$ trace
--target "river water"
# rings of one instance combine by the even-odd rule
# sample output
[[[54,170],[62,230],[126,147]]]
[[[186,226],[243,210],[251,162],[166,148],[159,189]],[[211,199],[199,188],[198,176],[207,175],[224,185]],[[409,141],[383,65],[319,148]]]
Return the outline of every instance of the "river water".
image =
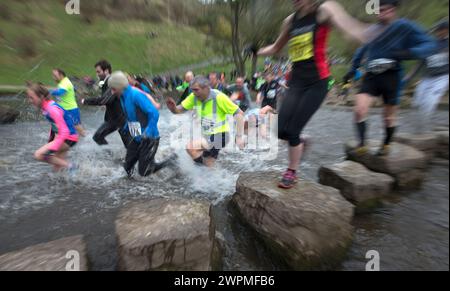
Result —
[[[125,153],[117,133],[109,137],[110,145],[100,148],[90,139],[103,118],[104,110],[95,108],[83,109],[82,117],[89,134],[71,153],[70,158],[80,166],[75,176],[51,173],[50,166],[33,161],[33,152],[46,142],[49,124],[36,116],[35,111],[19,101],[23,111],[21,121],[15,124],[0,126],[0,254],[68,236],[82,234],[87,241],[92,270],[114,270],[117,262],[114,221],[119,210],[129,202],[147,200],[157,197],[173,197],[196,198],[213,203],[217,229],[224,235],[226,242],[223,270],[283,270],[288,268],[270,255],[259,241],[240,222],[229,202],[234,192],[237,178],[241,171],[283,170],[286,165],[286,151],[281,147],[277,159],[265,162],[252,152],[237,153],[231,152],[221,155],[218,167],[205,175],[205,170],[195,167],[184,152],[179,149],[180,162],[179,169],[167,169],[151,177],[128,180],[120,165]],[[426,183],[422,190],[405,193],[398,193],[385,201],[374,213],[359,215],[354,218],[355,239],[346,259],[338,270],[365,270],[366,261],[365,254],[370,250],[376,250],[380,253],[382,270],[449,270],[449,169],[447,161],[441,161],[432,166],[427,175]],[[338,162],[344,160],[343,143],[353,137],[352,114],[350,110],[325,107],[313,118],[306,132],[312,136],[314,145],[302,166],[302,177],[317,180],[317,171],[321,165]],[[170,153],[169,136],[176,128],[173,118],[166,110],[161,113],[160,130],[162,136],[159,156]],[[381,139],[383,133],[380,113],[371,117],[370,136]],[[405,111],[400,114],[401,131],[408,132],[413,130],[414,113]],[[435,120],[437,125],[448,126],[448,112],[437,112]]]

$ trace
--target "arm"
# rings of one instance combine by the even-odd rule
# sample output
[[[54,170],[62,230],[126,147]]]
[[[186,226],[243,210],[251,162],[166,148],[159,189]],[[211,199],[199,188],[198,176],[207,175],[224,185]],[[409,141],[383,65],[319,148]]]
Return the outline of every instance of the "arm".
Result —
[[[95,106],[102,106],[110,104],[116,97],[112,92],[111,89],[108,89],[101,97],[95,98],[84,99],[82,100],[82,104],[86,105]]]
[[[356,71],[361,67],[362,58],[363,59],[368,49],[368,45],[358,48],[354,55],[352,59],[352,66],[350,70],[344,77],[344,83],[348,83],[355,75]]]
[[[70,132],[64,119],[64,114],[63,110],[54,106],[50,106],[48,110],[50,116],[55,123],[58,130],[58,133],[55,138],[50,148],[49,148],[51,151],[58,152],[61,148],[65,141],[69,136]]]
[[[246,85],[243,90],[245,97],[246,101],[248,104],[250,106],[252,102],[250,92],[248,88],[247,87]]]
[[[153,137],[157,134],[153,131],[159,119],[159,113],[158,111],[153,105],[147,97],[146,94],[142,93],[136,100],[137,105],[141,110],[141,111],[147,115],[148,122],[147,126],[143,132],[144,139],[146,137]]]
[[[361,22],[349,15],[345,9],[340,4],[335,1],[325,1],[319,8],[318,19],[320,23],[329,23],[341,31],[355,40],[361,43],[367,42],[367,28],[368,28],[367,24]]]
[[[60,97],[66,94],[67,92],[68,91],[62,88],[57,88],[59,89],[52,90],[50,94],[53,96],[58,97]]]
[[[259,106],[260,105],[262,101],[262,95],[260,91],[257,95],[256,102]]]
[[[411,46],[408,50],[410,54],[405,54],[404,59],[424,59],[430,56],[437,51],[438,47],[437,48],[437,43],[435,39],[427,34],[424,30],[417,25],[411,22],[411,32],[408,43]]]
[[[288,42],[289,40],[289,30],[291,25],[294,18],[294,13],[284,20],[279,37],[278,38],[273,44],[263,48],[258,51],[257,55],[262,56],[267,56],[274,55],[280,52]]]
[[[158,110],[162,109],[161,108],[161,104],[156,101],[153,97],[153,96],[148,93],[146,93],[147,98],[148,98],[154,107]]]
[[[181,114],[187,111],[182,105],[177,105],[174,99],[169,97],[166,102],[166,104],[169,110],[174,114]]]
[[[245,145],[244,142],[243,137],[245,129],[245,115],[243,111],[239,109],[238,109],[234,115],[234,120],[235,118],[237,128],[236,131],[236,143],[241,150],[243,150]]]

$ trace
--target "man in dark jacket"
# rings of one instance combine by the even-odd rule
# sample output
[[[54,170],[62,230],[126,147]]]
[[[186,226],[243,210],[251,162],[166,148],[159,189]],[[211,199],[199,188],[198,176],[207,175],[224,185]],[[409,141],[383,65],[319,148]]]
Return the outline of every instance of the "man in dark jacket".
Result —
[[[106,106],[106,110],[104,122],[97,131],[93,137],[93,140],[100,146],[109,144],[108,143],[105,138],[110,134],[116,131],[118,131],[126,149],[132,140],[128,132],[125,128],[126,119],[119,98],[115,95],[114,95],[109,87],[108,83],[112,70],[111,64],[105,60],[101,60],[95,64],[96,73],[100,81],[99,83],[102,92],[101,96],[97,98],[85,99],[82,100],[82,104],[94,106]]]

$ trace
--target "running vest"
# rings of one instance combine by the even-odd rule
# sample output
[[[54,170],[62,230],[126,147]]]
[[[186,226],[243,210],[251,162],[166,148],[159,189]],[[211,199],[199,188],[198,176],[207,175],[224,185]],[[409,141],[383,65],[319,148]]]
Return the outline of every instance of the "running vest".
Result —
[[[298,13],[295,13],[289,33],[289,54],[290,58],[293,63],[293,74],[292,79],[309,79],[322,80],[327,78],[331,75],[326,54],[326,45],[330,29],[329,25],[323,24],[319,24],[317,21],[317,9],[316,11],[301,18],[299,17]]]
[[[217,96],[222,93],[216,90],[212,90],[209,99],[204,102],[201,102],[201,106],[198,104],[199,102],[197,97],[194,98],[194,108],[196,108],[198,116],[201,118],[201,123],[202,131],[203,135],[208,136],[229,131],[229,126],[225,115],[218,114]],[[211,102],[211,107],[206,105]]]
[[[71,135],[75,135],[78,133],[77,132],[73,123],[72,119],[68,116],[66,111],[59,105],[55,102],[54,101],[50,101],[48,106],[50,107],[54,106],[55,107],[63,113],[63,118],[69,130],[69,134]],[[43,113],[46,119],[50,122],[52,131],[53,133],[58,134],[58,128],[56,124],[56,121],[52,118],[50,114],[47,110],[43,110]]]
[[[66,78],[62,79],[58,85],[58,89],[59,88],[66,90],[66,94],[60,97],[60,99],[57,103],[65,110],[70,110],[77,109],[78,107],[75,95],[75,91],[74,87],[72,83],[67,76]]]

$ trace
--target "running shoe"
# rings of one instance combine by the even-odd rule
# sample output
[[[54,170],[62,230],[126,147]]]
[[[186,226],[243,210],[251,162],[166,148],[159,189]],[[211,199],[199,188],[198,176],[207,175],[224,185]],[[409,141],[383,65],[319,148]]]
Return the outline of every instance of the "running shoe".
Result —
[[[297,176],[295,172],[291,170],[287,170],[283,175],[281,180],[278,186],[283,189],[290,189],[294,187],[297,182]]]
[[[368,154],[369,150],[370,149],[366,146],[361,146],[356,148],[351,151],[352,155],[355,155],[359,157],[363,156],[367,154]]]
[[[388,156],[390,154],[391,150],[391,149],[390,145],[383,145],[377,153],[378,156]]]

